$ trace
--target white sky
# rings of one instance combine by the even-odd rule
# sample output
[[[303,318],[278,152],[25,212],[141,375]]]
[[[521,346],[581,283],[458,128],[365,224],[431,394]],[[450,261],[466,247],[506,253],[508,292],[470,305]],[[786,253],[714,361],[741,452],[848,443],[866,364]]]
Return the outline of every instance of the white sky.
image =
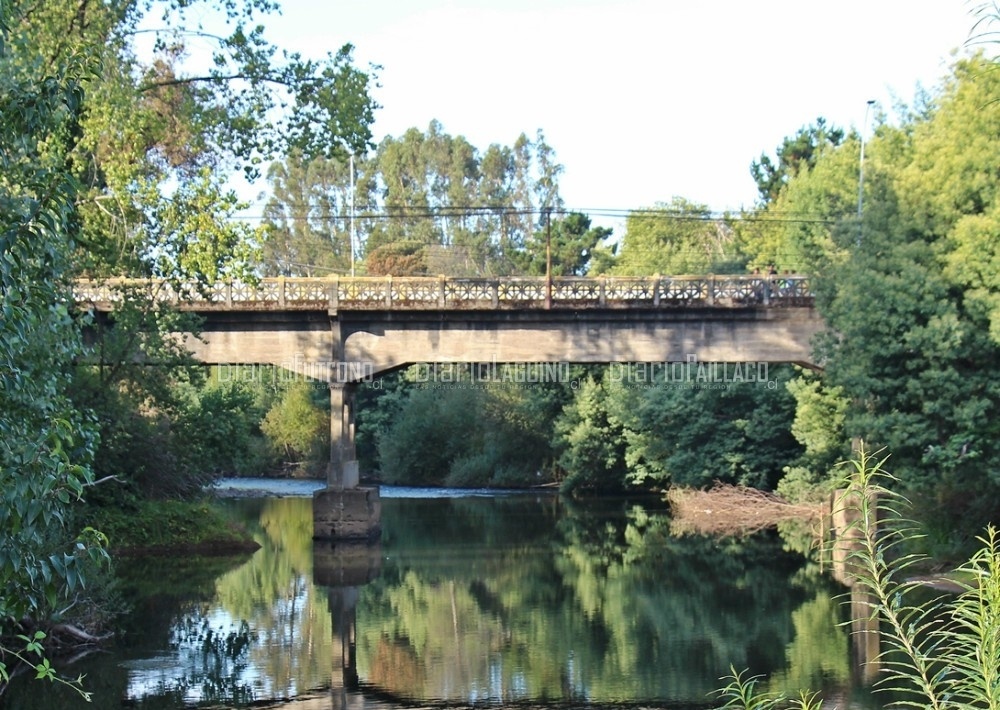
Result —
[[[491,143],[511,145],[522,131],[532,138],[539,127],[565,168],[560,191],[569,209],[625,211],[682,196],[718,211],[752,206],[757,195],[748,167],[763,151],[772,155],[782,139],[821,116],[845,130],[863,125],[867,100],[874,99],[889,113],[898,101],[911,103],[918,85],[936,86],[975,24],[971,9],[982,0],[497,0],[282,0],[283,16],[267,22],[270,40],[316,57],[352,42],[358,65],[381,64],[375,141],[439,119],[447,133],[464,136],[481,151]]]

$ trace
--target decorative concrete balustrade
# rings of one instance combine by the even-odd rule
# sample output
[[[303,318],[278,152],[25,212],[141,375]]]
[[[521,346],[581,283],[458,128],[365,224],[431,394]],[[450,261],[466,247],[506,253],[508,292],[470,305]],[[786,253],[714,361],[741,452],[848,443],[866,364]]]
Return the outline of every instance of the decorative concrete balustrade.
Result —
[[[108,311],[131,290],[160,302],[176,304],[179,308],[193,310],[385,310],[454,309],[458,310],[554,308],[631,308],[785,306],[810,306],[814,300],[809,278],[801,275],[726,275],[722,276],[580,277],[537,278],[511,277],[489,279],[441,277],[389,277],[263,278],[255,283],[219,282],[210,285],[180,283],[164,280],[128,280],[78,281],[74,288],[75,301]]]

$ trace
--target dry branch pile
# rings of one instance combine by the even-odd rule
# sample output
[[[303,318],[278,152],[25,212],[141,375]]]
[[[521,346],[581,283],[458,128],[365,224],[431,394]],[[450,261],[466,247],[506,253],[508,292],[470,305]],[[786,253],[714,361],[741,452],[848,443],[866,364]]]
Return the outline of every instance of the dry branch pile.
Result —
[[[794,505],[774,494],[747,487],[716,483],[710,490],[672,488],[666,494],[672,513],[672,531],[678,535],[692,533],[731,536],[741,536],[774,526],[785,520],[818,520],[822,514],[822,505]]]

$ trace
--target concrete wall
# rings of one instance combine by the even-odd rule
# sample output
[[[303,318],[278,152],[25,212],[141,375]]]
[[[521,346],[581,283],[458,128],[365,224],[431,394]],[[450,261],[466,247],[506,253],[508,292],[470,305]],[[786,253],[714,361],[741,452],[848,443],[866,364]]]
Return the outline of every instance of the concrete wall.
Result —
[[[315,378],[349,381],[414,362],[565,362],[586,363],[699,361],[704,362],[812,362],[811,342],[824,325],[813,308],[757,308],[742,309],[537,311],[471,312],[466,311],[341,313],[336,317],[297,313],[242,314],[240,319],[209,317],[201,340],[181,335],[198,360],[211,364],[275,364]]]

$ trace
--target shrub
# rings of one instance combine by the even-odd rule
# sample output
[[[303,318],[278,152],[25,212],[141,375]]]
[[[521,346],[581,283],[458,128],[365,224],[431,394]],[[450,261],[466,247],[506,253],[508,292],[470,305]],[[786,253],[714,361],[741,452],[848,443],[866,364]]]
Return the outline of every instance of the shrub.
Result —
[[[896,479],[883,468],[887,458],[878,459],[862,446],[852,464],[847,489],[853,495],[841,498],[841,504],[852,507],[858,518],[851,528],[858,546],[847,557],[853,581],[869,594],[868,607],[873,618],[879,619],[884,650],[878,660],[883,670],[875,688],[892,694],[897,705],[934,708],[1000,708],[1000,533],[991,525],[979,539],[980,549],[955,572],[962,591],[956,596],[941,596],[928,600],[925,594],[916,593],[921,582],[905,578],[925,557],[899,551],[915,537],[913,529],[899,513],[904,500],[892,490]],[[789,699],[780,694],[759,692],[756,679],[733,670],[721,692],[726,707],[762,710],[789,705]],[[817,696],[805,694],[790,703],[796,707],[813,709],[821,706]]]

